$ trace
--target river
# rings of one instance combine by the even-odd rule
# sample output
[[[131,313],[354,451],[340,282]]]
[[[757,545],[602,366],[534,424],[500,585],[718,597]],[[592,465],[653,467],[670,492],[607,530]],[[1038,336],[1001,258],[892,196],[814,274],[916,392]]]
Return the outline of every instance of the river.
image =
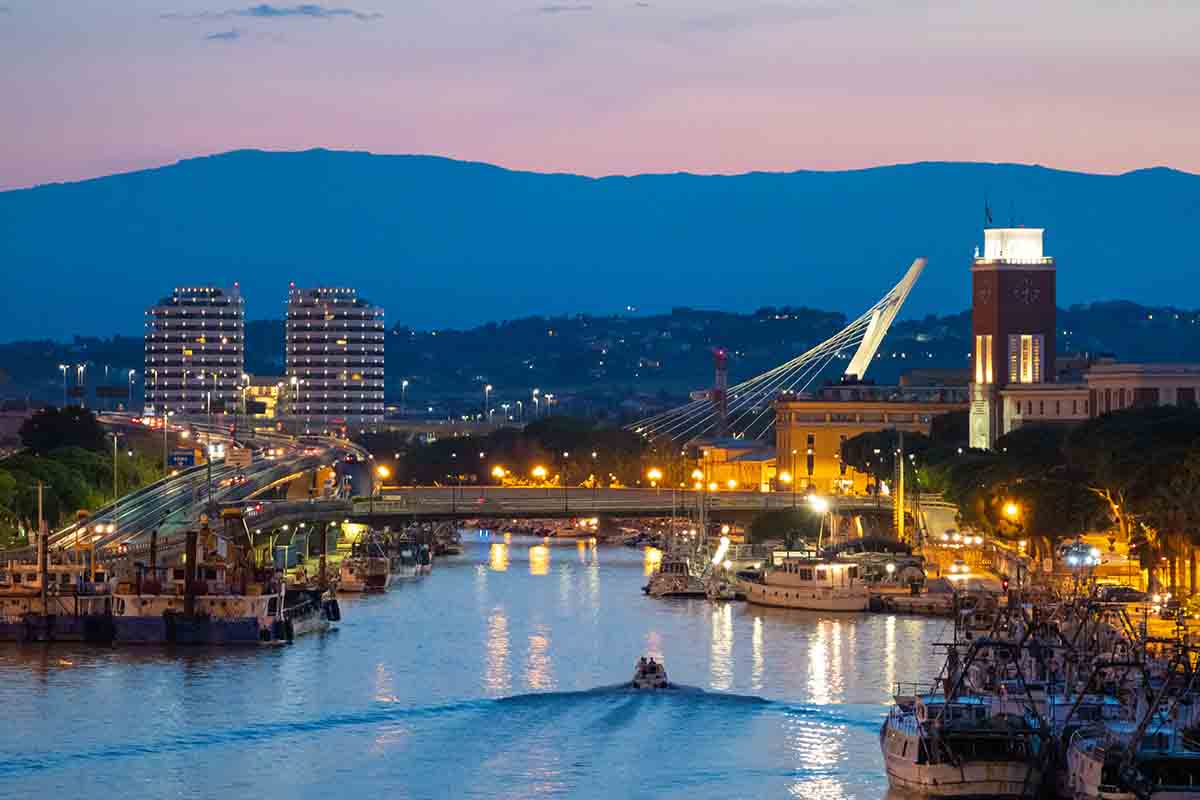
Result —
[[[278,648],[186,650],[5,645],[0,651],[0,785],[6,796],[122,796],[142,798],[295,798],[580,797],[875,799],[888,794],[877,739],[893,681],[928,679],[939,668],[931,644],[947,634],[945,620],[875,614],[830,615],[691,600],[651,600],[640,592],[648,566],[641,551],[622,547],[498,537],[470,532],[463,555],[438,560],[430,577],[396,586],[386,595],[344,599],[340,628]],[[619,688],[642,653],[664,658],[672,681],[691,688],[680,692],[638,693]]]

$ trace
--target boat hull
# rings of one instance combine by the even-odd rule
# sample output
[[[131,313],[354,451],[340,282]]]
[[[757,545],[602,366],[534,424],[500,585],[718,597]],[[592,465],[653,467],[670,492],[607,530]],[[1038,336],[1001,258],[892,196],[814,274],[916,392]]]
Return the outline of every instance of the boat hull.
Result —
[[[894,789],[901,790],[920,797],[939,798],[1033,798],[1036,794],[1042,778],[1040,771],[1022,762],[970,762],[960,767],[948,764],[918,764],[893,754],[885,754],[885,762],[889,784]]]
[[[838,612],[859,612],[867,610],[869,602],[869,594],[864,587],[859,590],[816,589],[798,588],[793,586],[764,584],[748,582],[741,585],[747,602],[758,605],[783,608]]]

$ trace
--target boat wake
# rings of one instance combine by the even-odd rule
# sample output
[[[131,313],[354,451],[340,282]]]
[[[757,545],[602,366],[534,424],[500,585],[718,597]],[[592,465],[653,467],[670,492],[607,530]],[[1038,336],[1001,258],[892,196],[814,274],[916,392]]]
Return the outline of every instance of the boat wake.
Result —
[[[298,738],[310,739],[341,730],[362,729],[370,733],[395,726],[431,734],[431,740],[456,741],[468,731],[485,730],[518,740],[547,730],[554,719],[569,737],[575,728],[605,739],[630,728],[670,727],[682,718],[694,718],[696,724],[748,724],[751,720],[775,717],[788,721],[827,726],[849,726],[876,729],[880,722],[879,706],[830,706],[796,705],[755,696],[708,691],[695,686],[677,685],[665,690],[639,691],[624,683],[576,691],[535,692],[496,698],[483,698],[423,706],[408,706],[382,701],[366,708],[310,718],[275,721],[142,741],[121,741],[89,749],[20,753],[0,750],[0,781],[41,773],[86,767],[89,763],[153,757]]]

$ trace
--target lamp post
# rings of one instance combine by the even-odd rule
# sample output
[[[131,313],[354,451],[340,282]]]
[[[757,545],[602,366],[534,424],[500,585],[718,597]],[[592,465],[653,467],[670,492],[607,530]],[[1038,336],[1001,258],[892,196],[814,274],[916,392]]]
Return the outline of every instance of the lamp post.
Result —
[[[593,500],[593,508],[595,508],[598,500],[598,490],[599,476],[597,470],[597,460],[598,454],[595,450],[591,452],[592,464]]]
[[[406,414],[406,393],[409,382],[406,378],[401,381],[402,398],[401,399],[400,415],[403,419]]]
[[[63,408],[65,409],[67,405],[67,376],[69,368],[69,365],[65,364],[59,364],[58,367],[62,374],[63,382]]]
[[[489,398],[493,388],[492,384],[486,384],[484,387],[484,405],[483,407],[484,417],[487,422],[490,422],[491,414],[489,407]]]
[[[535,420],[539,416],[540,408],[540,401],[539,397],[540,393],[540,389],[534,388],[531,393],[532,401],[535,407],[535,412],[534,416]]]
[[[651,481],[651,486],[655,489],[656,497],[659,496],[658,482],[662,479],[662,474],[661,470],[655,467],[650,469],[647,473],[647,478]]]
[[[547,497],[549,497],[549,488],[545,481],[547,475],[547,471],[545,467],[541,465],[536,465],[531,472],[532,477],[539,481],[543,482]]]
[[[86,382],[85,384],[87,364],[85,363],[75,364],[77,379],[77,386],[80,387],[80,408],[86,408]]]
[[[518,412],[518,421],[524,421],[523,412],[524,406],[523,401],[517,399],[516,404]]]
[[[169,417],[174,415],[174,411],[167,412],[165,408],[162,416],[163,438],[163,473],[165,478],[168,473],[168,439]]]
[[[564,450],[562,454],[563,460],[563,464],[561,474],[561,479],[563,490],[564,508],[564,512],[568,512],[568,502],[567,475],[569,452]]]

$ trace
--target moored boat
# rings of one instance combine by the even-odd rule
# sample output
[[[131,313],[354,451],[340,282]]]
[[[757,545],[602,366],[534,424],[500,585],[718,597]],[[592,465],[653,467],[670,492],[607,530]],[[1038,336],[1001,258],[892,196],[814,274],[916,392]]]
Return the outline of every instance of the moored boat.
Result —
[[[758,605],[809,610],[853,612],[866,610],[870,600],[868,587],[859,578],[859,568],[857,564],[817,559],[788,557],[775,566],[767,569],[759,577],[739,581],[747,601]]]
[[[653,597],[706,597],[706,589],[702,580],[692,572],[688,558],[678,554],[668,554],[662,558],[659,568],[653,573],[643,591]]]

